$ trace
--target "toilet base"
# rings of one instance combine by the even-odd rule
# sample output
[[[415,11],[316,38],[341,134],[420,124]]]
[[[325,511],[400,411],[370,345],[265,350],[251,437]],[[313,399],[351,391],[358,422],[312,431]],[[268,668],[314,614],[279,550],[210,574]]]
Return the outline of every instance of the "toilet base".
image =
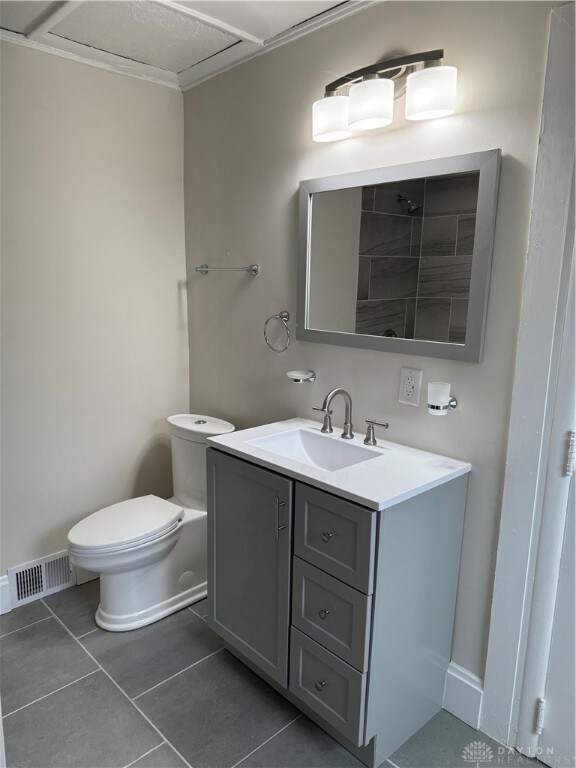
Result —
[[[164,601],[151,606],[141,611],[124,615],[106,613],[100,603],[95,615],[96,625],[108,631],[127,631],[139,628],[159,620],[196,602],[206,597],[207,593],[207,582],[198,585],[179,593]]]
[[[175,544],[166,556],[159,560],[138,569],[118,572],[100,572],[100,603],[95,615],[95,621],[103,630],[119,632],[132,630],[148,625],[206,597],[207,589],[207,544],[206,537],[207,511],[184,508],[183,521]]]

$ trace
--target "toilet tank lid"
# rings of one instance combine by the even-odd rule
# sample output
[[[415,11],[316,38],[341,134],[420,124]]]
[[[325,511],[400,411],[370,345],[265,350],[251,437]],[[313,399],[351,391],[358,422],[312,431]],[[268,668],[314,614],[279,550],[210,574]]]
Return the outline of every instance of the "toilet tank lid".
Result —
[[[176,414],[167,418],[170,428],[171,434],[193,441],[198,440],[203,441],[208,437],[228,433],[235,430],[234,425],[227,421],[210,416],[195,414]]]
[[[94,512],[74,526],[68,534],[68,544],[79,550],[89,550],[113,548],[124,545],[134,545],[160,535],[174,526],[183,514],[183,509],[179,506],[153,495],[148,495],[120,502]]]

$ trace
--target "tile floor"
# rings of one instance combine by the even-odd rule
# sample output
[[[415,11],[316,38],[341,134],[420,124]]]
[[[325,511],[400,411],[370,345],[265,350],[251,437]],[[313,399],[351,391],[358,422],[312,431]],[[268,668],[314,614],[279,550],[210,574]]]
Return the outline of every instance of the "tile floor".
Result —
[[[361,763],[221,647],[220,640],[205,623],[205,600],[141,630],[125,633],[109,633],[96,628],[93,617],[98,601],[98,580],[21,607],[0,617],[2,706],[8,768],[128,768],[236,768],[363,768]],[[484,742],[487,766],[534,763],[503,748],[449,714],[442,711],[392,756],[384,768],[462,768],[479,765],[465,761],[463,751],[471,741]]]

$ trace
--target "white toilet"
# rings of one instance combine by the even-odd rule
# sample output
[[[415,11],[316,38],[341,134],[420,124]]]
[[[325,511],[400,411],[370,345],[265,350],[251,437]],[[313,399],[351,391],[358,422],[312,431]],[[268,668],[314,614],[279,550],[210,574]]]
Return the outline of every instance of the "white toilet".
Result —
[[[180,414],[168,418],[171,437],[174,496],[168,501],[152,495],[127,500],[97,511],[75,525],[68,534],[68,548],[71,564],[100,574],[100,603],[95,616],[96,623],[104,629],[112,631],[132,630],[158,620],[206,596],[206,477],[205,454],[207,437],[234,431],[234,426],[228,422],[207,416],[191,414]]]

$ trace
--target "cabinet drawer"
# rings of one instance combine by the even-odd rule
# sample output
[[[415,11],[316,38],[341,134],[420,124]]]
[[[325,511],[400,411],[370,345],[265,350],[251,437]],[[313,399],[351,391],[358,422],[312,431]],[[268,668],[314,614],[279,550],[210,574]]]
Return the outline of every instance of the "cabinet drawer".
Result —
[[[372,597],[358,591],[294,556],[293,561],[292,623],[299,629],[347,662],[361,671],[367,671],[368,661]]]
[[[353,743],[360,746],[363,742],[366,683],[366,674],[362,674],[292,627],[291,632],[290,671],[289,689],[297,697]]]
[[[301,558],[365,593],[371,594],[373,590],[374,555],[375,545],[375,513],[311,487],[298,483],[296,487],[294,553]]]

